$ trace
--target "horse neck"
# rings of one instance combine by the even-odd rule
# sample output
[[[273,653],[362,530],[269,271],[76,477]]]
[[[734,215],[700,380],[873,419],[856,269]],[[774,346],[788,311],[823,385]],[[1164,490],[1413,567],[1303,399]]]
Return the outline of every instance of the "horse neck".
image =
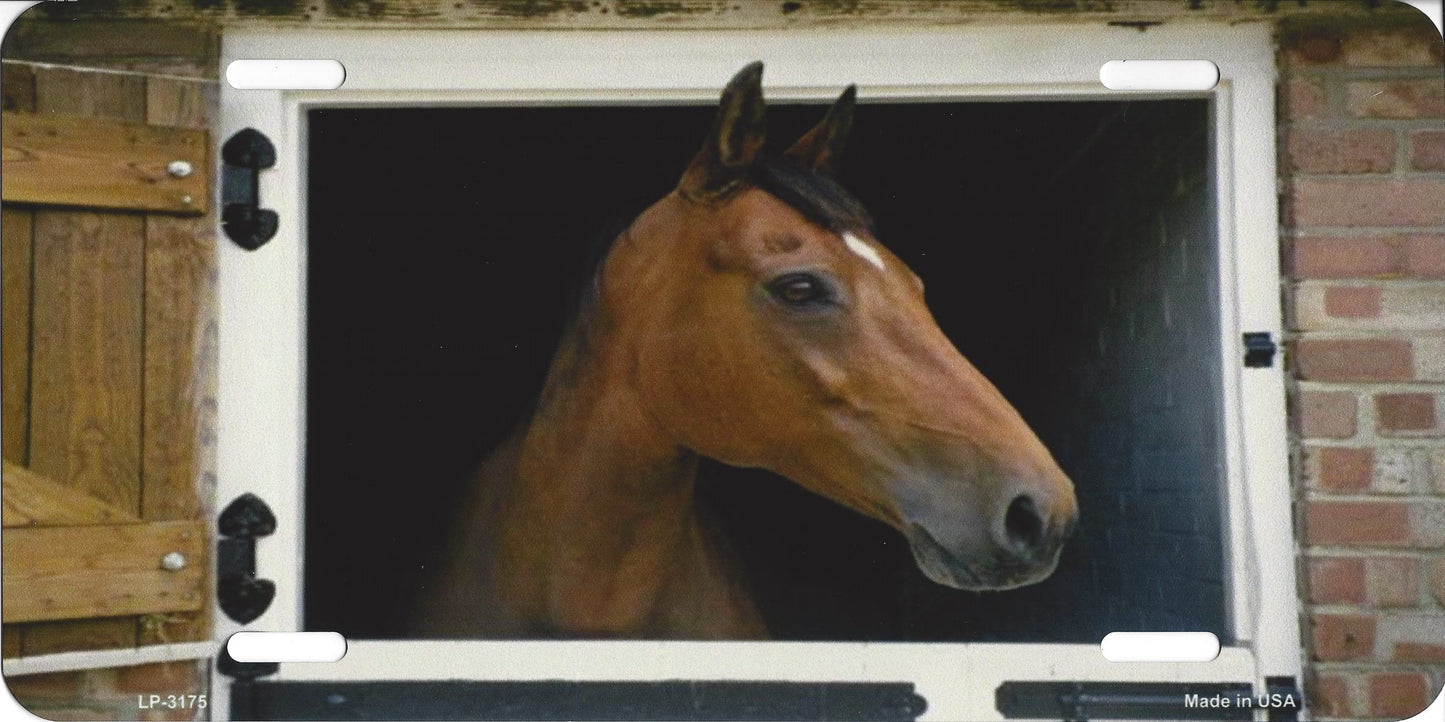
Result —
[[[672,443],[656,426],[628,381],[626,350],[608,342],[595,319],[591,328],[585,319],[567,336],[552,366],[541,400],[522,442],[511,509],[518,535],[526,537],[531,570],[544,569],[540,602],[551,622],[569,631],[602,634],[630,632],[655,606],[687,553],[694,552],[698,535],[692,499],[696,456]]]

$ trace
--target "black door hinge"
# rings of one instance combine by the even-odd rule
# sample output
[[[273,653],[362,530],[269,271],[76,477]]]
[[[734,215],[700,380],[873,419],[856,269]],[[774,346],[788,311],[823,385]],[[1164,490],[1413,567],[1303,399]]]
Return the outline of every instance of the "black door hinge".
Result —
[[[217,590],[219,606],[228,617],[242,625],[256,620],[267,609],[274,598],[276,589],[273,581],[256,578],[255,545],[256,539],[272,534],[276,527],[276,518],[267,505],[257,496],[247,493],[232,501],[221,514],[218,521],[218,533],[222,537],[218,542],[217,565]]]
[[[229,238],[246,250],[257,250],[275,235],[278,225],[278,216],[273,210],[260,208],[259,189],[259,171],[274,166],[276,161],[275,148],[266,136],[253,128],[245,128],[229,138],[222,147],[222,227]]]
[[[1252,368],[1264,368],[1271,367],[1278,348],[1269,332],[1247,332],[1243,334],[1244,351],[1244,366]]]

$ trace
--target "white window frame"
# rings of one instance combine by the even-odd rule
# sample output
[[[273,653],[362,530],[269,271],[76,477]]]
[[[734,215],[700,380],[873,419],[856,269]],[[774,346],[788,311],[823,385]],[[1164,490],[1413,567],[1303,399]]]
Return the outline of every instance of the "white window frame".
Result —
[[[1220,330],[1225,452],[1229,621],[1237,641],[1210,664],[1109,666],[1092,645],[535,642],[354,642],[343,662],[325,666],[285,665],[281,679],[396,679],[475,675],[481,678],[726,678],[859,679],[890,672],[911,675],[930,704],[929,718],[991,716],[996,679],[1122,679],[1256,682],[1277,674],[1299,678],[1301,665],[1282,365],[1244,369],[1241,333],[1260,330],[1281,338],[1275,154],[1275,67],[1270,25],[1178,24],[1140,30],[1096,25],[746,31],[354,31],[228,30],[223,39],[223,64],[236,59],[337,59],[348,69],[344,87],[333,91],[238,91],[223,84],[218,144],[244,127],[255,127],[276,143],[278,164],[261,175],[261,204],[280,213],[280,227],[272,242],[254,253],[223,242],[220,257],[219,505],[248,490],[269,502],[279,518],[278,531],[258,544],[258,573],[278,584],[273,606],[246,630],[300,630],[304,520],[306,111],[323,107],[479,106],[548,103],[715,103],[722,84],[742,65],[758,58],[766,61],[765,90],[769,100],[831,100],[849,82],[860,85],[860,100],[1026,100],[1180,96],[1111,92],[1097,81],[1101,64],[1116,59],[1206,59],[1217,63],[1222,78],[1211,99],[1218,212]],[[216,610],[218,639],[241,629]]]

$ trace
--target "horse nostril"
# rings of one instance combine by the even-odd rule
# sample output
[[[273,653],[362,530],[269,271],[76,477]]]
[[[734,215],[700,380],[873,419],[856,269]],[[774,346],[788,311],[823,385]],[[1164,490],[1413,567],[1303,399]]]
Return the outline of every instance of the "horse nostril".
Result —
[[[1021,554],[1030,555],[1038,551],[1043,542],[1045,523],[1032,498],[1027,495],[1020,495],[1011,502],[1007,509],[1004,524],[1008,540],[1015,550]]]

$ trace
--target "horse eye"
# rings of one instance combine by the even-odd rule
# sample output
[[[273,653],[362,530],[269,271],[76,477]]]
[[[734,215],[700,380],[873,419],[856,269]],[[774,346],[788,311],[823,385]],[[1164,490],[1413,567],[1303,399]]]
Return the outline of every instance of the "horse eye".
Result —
[[[831,295],[826,284],[815,276],[799,273],[785,275],[773,281],[769,286],[770,293],[778,300],[786,304],[794,306],[804,306],[824,302],[831,299]]]

